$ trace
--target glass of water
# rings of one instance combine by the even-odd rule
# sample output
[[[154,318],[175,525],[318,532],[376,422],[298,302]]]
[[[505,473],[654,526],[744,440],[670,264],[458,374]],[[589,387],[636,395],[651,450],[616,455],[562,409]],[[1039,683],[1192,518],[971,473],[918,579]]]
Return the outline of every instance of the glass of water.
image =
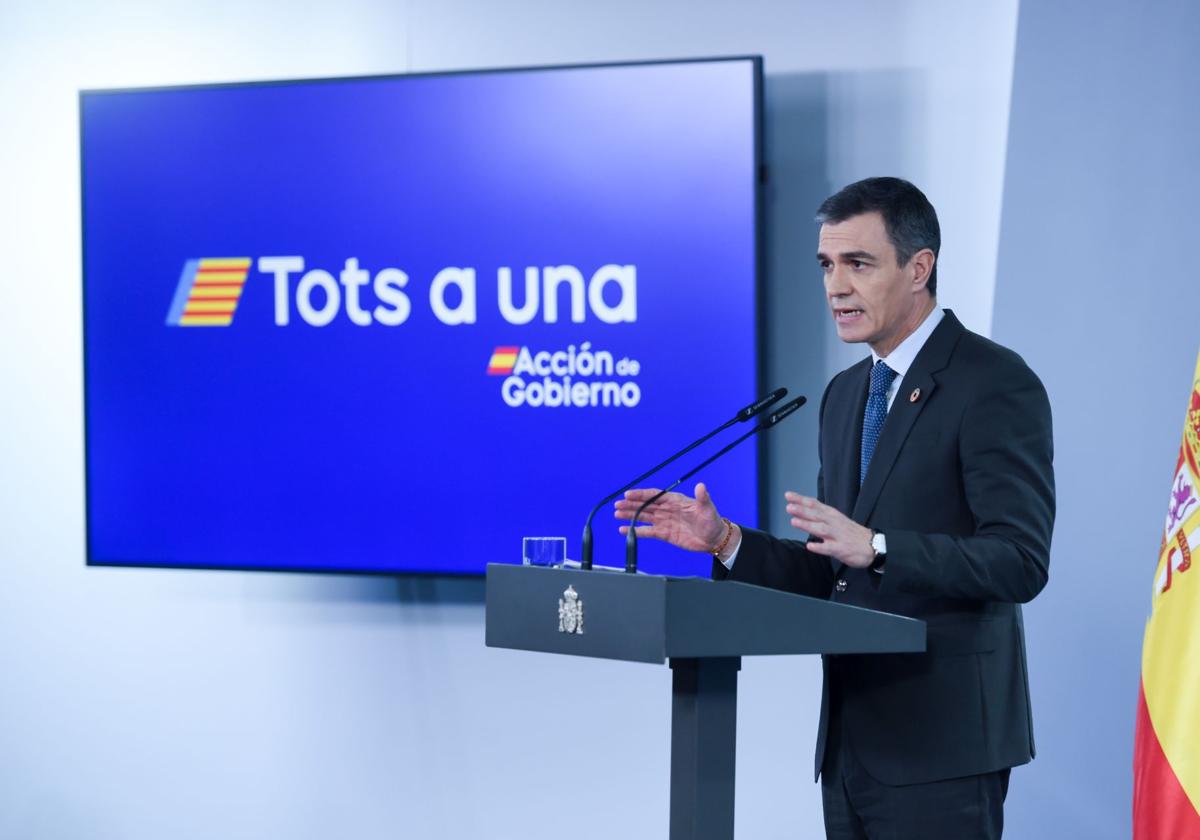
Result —
[[[523,565],[553,567],[562,566],[565,560],[566,548],[566,537],[523,537]]]

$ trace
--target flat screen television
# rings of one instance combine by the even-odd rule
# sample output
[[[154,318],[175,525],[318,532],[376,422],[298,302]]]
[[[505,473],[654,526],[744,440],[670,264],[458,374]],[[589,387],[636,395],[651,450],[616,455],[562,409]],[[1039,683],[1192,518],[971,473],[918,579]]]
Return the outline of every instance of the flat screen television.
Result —
[[[80,92],[87,518],[87,563],[99,565],[391,573],[478,574],[488,562],[520,561],[522,536],[565,536],[574,559],[585,514],[602,497],[761,393],[758,273],[761,64],[758,58],[721,59]],[[749,524],[758,519],[759,479],[757,448],[746,444],[703,473],[726,515]],[[709,574],[709,560],[645,541],[641,568],[671,575]],[[624,542],[607,510],[597,520],[596,563],[621,565]]]

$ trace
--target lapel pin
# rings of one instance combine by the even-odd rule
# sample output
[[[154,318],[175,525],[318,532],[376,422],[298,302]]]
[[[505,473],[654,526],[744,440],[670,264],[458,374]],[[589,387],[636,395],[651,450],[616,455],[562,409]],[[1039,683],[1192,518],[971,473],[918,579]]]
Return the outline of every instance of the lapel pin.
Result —
[[[914,403],[918,401],[921,395],[921,388],[915,388],[911,393],[909,397],[910,403]]]

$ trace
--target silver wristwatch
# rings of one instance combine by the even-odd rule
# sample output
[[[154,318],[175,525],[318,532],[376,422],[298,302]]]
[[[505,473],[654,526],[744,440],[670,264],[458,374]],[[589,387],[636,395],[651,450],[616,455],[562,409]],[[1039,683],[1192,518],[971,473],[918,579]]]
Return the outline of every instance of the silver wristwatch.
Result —
[[[874,558],[870,566],[871,570],[878,573],[883,572],[887,557],[887,550],[885,534],[872,530],[871,546],[874,552]]]

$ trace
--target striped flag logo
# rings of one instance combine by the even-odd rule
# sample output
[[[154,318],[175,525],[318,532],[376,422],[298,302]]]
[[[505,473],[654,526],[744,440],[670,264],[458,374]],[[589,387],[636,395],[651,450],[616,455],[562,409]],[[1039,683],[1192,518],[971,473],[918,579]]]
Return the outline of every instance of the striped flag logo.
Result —
[[[232,322],[251,263],[250,257],[207,257],[185,261],[183,269],[166,320],[167,325],[187,327],[228,327]]]
[[[488,375],[506,375],[512,373],[517,360],[520,348],[515,346],[497,346],[489,360],[487,371]]]

